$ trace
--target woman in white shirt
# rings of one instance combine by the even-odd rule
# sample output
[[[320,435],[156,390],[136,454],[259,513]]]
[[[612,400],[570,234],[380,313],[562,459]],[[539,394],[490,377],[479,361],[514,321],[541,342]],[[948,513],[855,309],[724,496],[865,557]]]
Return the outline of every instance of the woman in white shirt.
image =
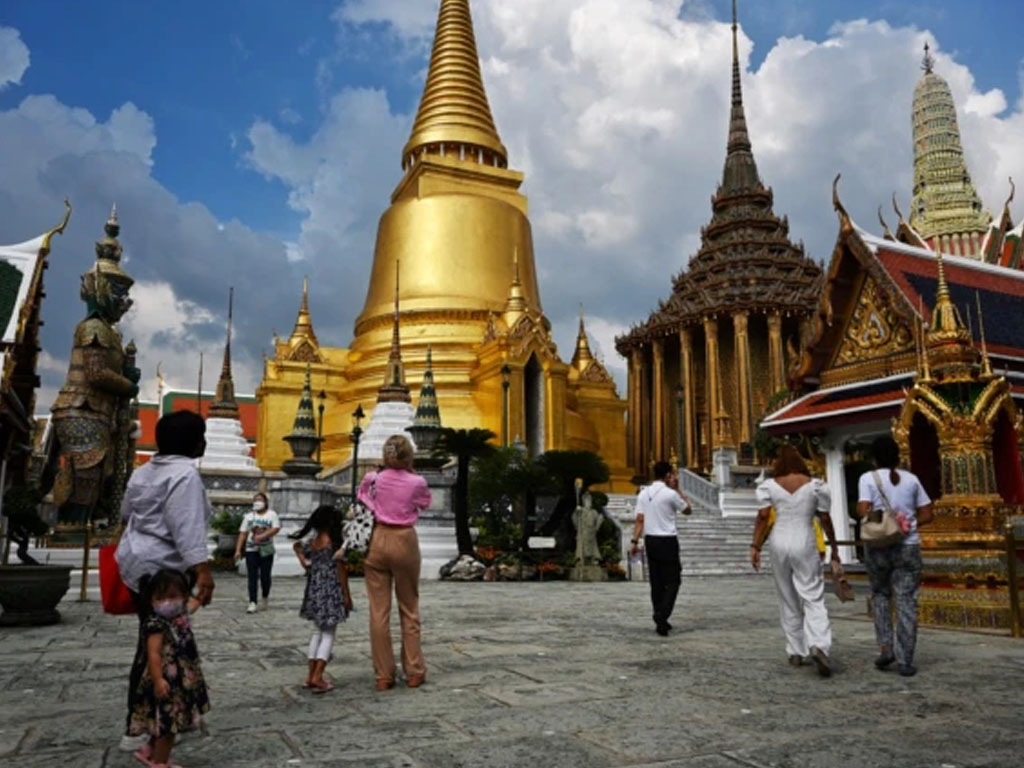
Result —
[[[244,546],[248,581],[249,603],[246,613],[255,613],[257,609],[257,585],[262,589],[262,606],[266,610],[271,586],[271,577],[275,548],[273,538],[280,530],[280,523],[277,513],[270,509],[267,496],[259,491],[254,497],[251,511],[246,513],[240,525],[235,554],[235,560],[241,559]]]
[[[793,446],[783,445],[773,465],[773,477],[758,486],[756,493],[760,505],[751,546],[751,564],[759,571],[761,547],[769,534],[772,571],[780,603],[781,621],[790,665],[801,666],[805,657],[810,656],[821,676],[828,677],[831,673],[829,654],[831,643],[831,626],[824,600],[824,584],[813,521],[816,515],[831,546],[831,559],[836,564],[839,559],[835,534],[830,515],[831,500],[827,486],[820,480],[811,478],[805,462]],[[769,532],[770,510],[776,509],[776,522]]]
[[[933,518],[932,502],[918,478],[909,471],[897,469],[900,462],[899,446],[890,435],[878,437],[871,446],[877,469],[863,474],[859,479],[857,516],[880,522],[883,513],[890,508],[900,521],[905,537],[887,547],[865,547],[865,562],[872,590],[875,631],[881,655],[874,662],[877,669],[884,670],[897,660],[901,676],[913,676],[917,671],[913,664],[917,632],[917,597],[922,567],[918,526],[931,522]],[[894,596],[897,612],[896,644],[894,647],[891,603]]]

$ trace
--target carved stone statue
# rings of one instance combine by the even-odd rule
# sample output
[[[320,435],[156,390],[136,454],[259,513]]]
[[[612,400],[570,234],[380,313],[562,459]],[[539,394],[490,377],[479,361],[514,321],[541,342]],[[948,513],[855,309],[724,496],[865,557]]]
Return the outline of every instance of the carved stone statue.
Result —
[[[120,268],[122,248],[117,239],[119,228],[115,206],[105,226],[106,237],[96,244],[97,259],[92,269],[82,276],[80,294],[87,307],[87,317],[76,326],[67,378],[52,408],[52,420],[58,443],[57,450],[63,460],[54,485],[54,498],[62,522],[84,523],[90,520],[100,499],[119,499],[124,488],[114,488],[115,480],[127,479],[129,435],[132,429],[131,400],[137,394],[140,372],[123,348],[121,335],[115,326],[132,304],[128,294],[134,280]]]
[[[597,533],[603,521],[603,516],[599,511],[593,508],[591,494],[585,493],[582,497],[582,505],[574,510],[572,520],[577,532],[577,551],[583,564],[591,565],[600,563],[600,552],[597,540]]]

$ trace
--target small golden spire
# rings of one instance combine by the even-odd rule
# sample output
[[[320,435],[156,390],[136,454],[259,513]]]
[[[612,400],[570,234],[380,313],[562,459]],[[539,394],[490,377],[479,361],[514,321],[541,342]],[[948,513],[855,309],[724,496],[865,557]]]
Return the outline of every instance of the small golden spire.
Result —
[[[402,151],[403,167],[407,167],[411,157],[416,151],[430,146],[447,143],[464,146],[475,154],[478,149],[498,156],[500,165],[507,165],[507,152],[499,137],[491,112],[483,83],[468,0],[441,0],[431,59],[422,97],[410,138]]]
[[[296,322],[291,337],[290,342],[299,342],[303,340],[309,340],[314,346],[318,346],[318,341],[313,326],[309,309],[308,296],[308,277],[304,277],[302,296]]]
[[[522,315],[526,313],[528,306],[520,278],[518,254],[518,246],[514,250],[513,279],[508,292],[504,313],[504,317],[507,327],[511,330]]]
[[[572,359],[572,365],[577,368],[582,373],[594,358],[590,348],[584,322],[584,312],[582,302],[580,308],[578,333],[574,355]]]
[[[919,321],[918,325],[919,335],[919,347],[921,352],[919,381],[922,383],[931,383],[932,381],[929,359],[929,353],[927,343],[926,345],[925,323],[923,311],[923,301],[919,295]]]
[[[981,378],[991,379],[994,375],[987,349],[987,344],[984,327],[983,315],[979,292],[975,291],[978,316],[982,356],[982,363]]]

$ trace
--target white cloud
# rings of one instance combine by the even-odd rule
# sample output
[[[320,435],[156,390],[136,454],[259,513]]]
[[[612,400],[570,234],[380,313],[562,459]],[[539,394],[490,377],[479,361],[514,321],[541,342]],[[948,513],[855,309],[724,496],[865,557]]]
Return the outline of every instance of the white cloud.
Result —
[[[21,78],[28,67],[30,62],[30,54],[28,48],[21,39],[19,31],[15,28],[0,26],[0,91],[12,84],[17,85],[21,83]]]
[[[42,344],[46,352],[39,370],[43,383],[36,403],[45,413],[64,379],[74,326],[85,316],[79,297],[79,277],[95,261],[94,241],[99,239],[112,202],[118,203],[125,267],[137,281],[133,294],[136,304],[123,326],[126,338],[136,336],[144,393],[152,394],[156,362],[164,360],[164,372],[170,381],[193,387],[200,349],[212,360],[208,382],[212,386],[220,367],[228,284],[236,286],[236,384],[240,391],[253,391],[258,380],[261,348],[269,341],[271,327],[291,327],[302,277],[291,270],[282,241],[252,231],[237,221],[220,222],[200,203],[179,201],[151,175],[156,133],[152,117],[131,103],[121,104],[103,121],[87,110],[66,105],[51,95],[29,95],[13,108],[0,110],[0,240],[21,242],[55,226],[63,213],[62,198],[69,197],[75,209],[64,237],[54,237],[46,281],[47,299],[43,307]]]

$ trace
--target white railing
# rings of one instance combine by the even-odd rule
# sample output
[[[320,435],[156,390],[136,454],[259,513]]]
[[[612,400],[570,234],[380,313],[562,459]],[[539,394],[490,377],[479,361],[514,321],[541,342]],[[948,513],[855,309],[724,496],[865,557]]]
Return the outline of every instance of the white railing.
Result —
[[[681,468],[678,473],[680,489],[693,506],[699,507],[708,512],[720,513],[720,487],[716,484],[707,480],[685,468]]]

